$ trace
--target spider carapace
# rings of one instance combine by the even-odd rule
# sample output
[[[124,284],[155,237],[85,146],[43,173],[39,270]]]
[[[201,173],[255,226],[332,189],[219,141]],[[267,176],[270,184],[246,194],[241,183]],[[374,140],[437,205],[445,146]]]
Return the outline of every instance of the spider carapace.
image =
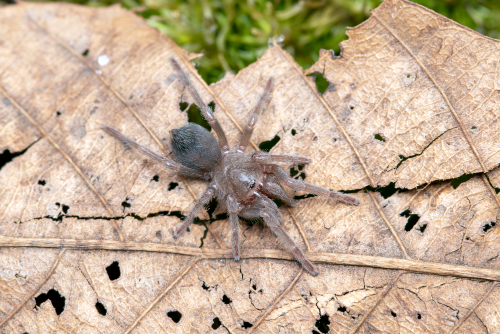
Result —
[[[286,206],[294,207],[294,201],[282,187],[330,198],[352,205],[359,205],[359,201],[354,197],[291,178],[276,162],[299,164],[306,164],[312,162],[309,158],[291,155],[274,155],[263,152],[244,153],[259,116],[266,104],[272,90],[273,78],[268,80],[261,97],[252,111],[237,148],[230,150],[225,134],[211,110],[204,102],[175,58],[170,58],[173,67],[204,116],[217,135],[219,141],[207,130],[198,124],[190,123],[180,128],[171,131],[171,140],[172,152],[177,162],[159,155],[113,128],[105,125],[102,127],[106,132],[155,161],[160,163],[168,169],[189,177],[204,179],[209,181],[209,185],[195,204],[181,225],[173,234],[177,239],[193,221],[200,211],[213,197],[217,198],[219,204],[228,211],[232,233],[232,250],[235,261],[240,261],[240,228],[238,216],[249,219],[263,218],[265,223],[307,271],[316,276],[319,272],[315,265],[307,259],[302,251],[283,228],[283,221],[278,208],[272,199],[280,199]]]

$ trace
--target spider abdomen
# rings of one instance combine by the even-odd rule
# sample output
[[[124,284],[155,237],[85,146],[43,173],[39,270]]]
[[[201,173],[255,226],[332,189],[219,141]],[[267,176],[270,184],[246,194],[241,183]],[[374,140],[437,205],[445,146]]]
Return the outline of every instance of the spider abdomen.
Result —
[[[171,131],[172,135],[171,141],[172,151],[177,160],[185,166],[191,168],[212,171],[222,162],[222,152],[218,143],[214,136],[208,131],[200,125],[193,123],[188,123],[188,124],[180,128]]]

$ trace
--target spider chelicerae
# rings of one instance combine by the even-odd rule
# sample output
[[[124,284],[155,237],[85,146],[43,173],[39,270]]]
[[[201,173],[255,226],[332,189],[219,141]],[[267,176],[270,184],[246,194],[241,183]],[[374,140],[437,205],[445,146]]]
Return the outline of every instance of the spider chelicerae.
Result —
[[[232,250],[235,261],[240,261],[240,228],[238,216],[248,219],[263,218],[265,223],[307,271],[315,277],[319,272],[315,265],[309,261],[283,227],[283,222],[278,207],[272,199],[279,199],[287,206],[294,207],[294,201],[282,187],[283,185],[293,190],[305,192],[337,200],[352,205],[359,205],[359,200],[353,197],[289,177],[283,169],[274,163],[279,162],[298,164],[306,164],[312,162],[309,158],[292,155],[275,155],[264,152],[245,153],[255,125],[271,94],[273,83],[273,77],[268,80],[261,97],[252,111],[237,148],[231,150],[224,132],[211,110],[204,102],[177,61],[172,56],[170,60],[174,69],[206,119],[217,135],[218,142],[210,132],[200,125],[192,123],[171,131],[171,139],[172,153],[178,162],[159,155],[113,128],[106,125],[102,126],[105,131],[130,147],[135,149],[168,169],[185,176],[207,180],[210,184],[197,201],[174,235],[177,239],[190,225],[203,207],[214,197],[228,211],[232,234]]]

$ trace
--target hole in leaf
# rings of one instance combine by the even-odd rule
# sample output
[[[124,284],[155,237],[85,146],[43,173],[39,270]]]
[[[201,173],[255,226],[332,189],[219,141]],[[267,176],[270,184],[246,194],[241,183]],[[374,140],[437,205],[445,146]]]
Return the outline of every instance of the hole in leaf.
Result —
[[[96,308],[99,313],[100,314],[104,316],[106,316],[107,312],[107,311],[104,305],[98,301],[97,301],[95,305]]]
[[[131,204],[126,201],[123,201],[121,204],[124,209],[126,208],[130,208],[131,206]]]
[[[386,141],[380,134],[375,134],[374,137],[375,139],[383,142],[387,142]]]
[[[61,112],[57,111],[56,114],[56,115],[58,118],[61,114]]]
[[[313,73],[307,76],[315,77],[315,82],[317,89],[320,94],[322,94],[327,90],[329,86],[329,82],[324,78],[323,74],[319,73]]]
[[[67,214],[70,208],[68,205],[64,205],[63,203],[62,208],[62,210],[64,214]]]
[[[424,224],[418,227],[417,228],[418,231],[423,234],[427,226],[427,224]]]
[[[41,294],[37,297],[35,297],[36,307],[41,307],[39,306],[48,300],[50,300],[55,310],[57,315],[59,315],[64,311],[65,305],[65,297],[61,295],[58,291],[54,289],[50,289],[47,293],[43,293]]]
[[[178,186],[178,183],[174,182],[172,182],[169,184],[168,191],[170,191],[174,189]]]
[[[471,130],[472,128],[473,130],[478,128],[476,126],[472,126]]]
[[[281,138],[277,135],[274,138],[268,141],[265,141],[259,144],[260,151],[261,150],[267,152],[268,152],[279,142]]]
[[[315,323],[316,328],[322,333],[327,333],[329,332],[329,328],[330,322],[329,317],[326,313],[325,315],[321,316]]]
[[[46,185],[46,181],[44,180],[39,180],[38,183],[39,185],[44,186]]]
[[[354,106],[350,106],[350,110],[353,110],[354,108]]]
[[[276,199],[272,199],[272,200],[276,205],[279,209],[280,208],[282,204],[283,201],[281,199],[277,198]]]
[[[410,231],[411,231],[416,224],[420,218],[421,217],[417,214],[412,214],[411,210],[409,209],[408,209],[398,214],[402,217],[404,217],[408,218],[405,227],[405,231],[409,232]]]
[[[204,117],[200,109],[194,104],[191,104],[187,109],[188,104],[182,101],[179,105],[181,111],[187,111],[188,117],[188,122],[195,123],[205,128],[209,131],[211,131],[211,127],[208,122]],[[215,106],[214,102],[210,102],[208,105],[212,110],[213,111]]]
[[[318,196],[314,194],[305,194],[307,195],[294,196],[295,201],[296,200],[298,200],[314,197]]]
[[[216,330],[217,329],[221,326],[221,322],[219,318],[217,317],[216,316],[213,320],[213,324],[211,325],[212,329]]]
[[[243,328],[245,329],[253,327],[253,324],[250,323],[246,321],[244,321],[242,327]]]
[[[252,286],[253,290],[257,290],[257,288],[256,284],[253,284]]]
[[[391,310],[391,314],[393,317],[397,317],[397,314]]]
[[[469,180],[475,176],[475,174],[464,174],[459,177],[452,180],[451,183],[454,189],[457,189],[459,185]]]
[[[60,207],[60,203],[58,202],[57,202],[54,204],[58,207]]]
[[[87,56],[89,52],[89,49],[87,49],[83,51],[82,54],[83,56]]]
[[[297,132],[295,131],[297,130],[293,129],[291,131],[292,136],[295,136]]]
[[[152,179],[152,181],[157,182],[159,181],[159,175],[154,175]]]
[[[348,309],[344,306],[339,306],[337,310],[341,312],[344,312]]]
[[[231,303],[233,301],[228,297],[226,297],[228,296],[224,294],[222,298],[222,300],[226,305]]]
[[[486,233],[491,229],[496,226],[496,221],[490,221],[486,223],[482,226],[482,229],[485,234]]]
[[[417,319],[421,319],[421,314],[419,313],[417,313]]]
[[[205,290],[209,290],[210,288],[211,287],[207,286],[205,281],[203,281],[202,286],[203,289]]]
[[[182,314],[176,310],[172,311],[167,312],[167,316],[172,319],[175,323],[179,323],[182,317]]]
[[[111,281],[118,279],[121,275],[121,272],[118,261],[114,261],[111,265],[107,266],[106,269],[108,276]]]
[[[205,208],[207,212],[209,215],[210,216],[214,213],[218,205],[218,202],[216,198],[215,197],[211,197],[213,198],[205,205]]]
[[[306,176],[304,172],[303,172],[299,174],[299,172],[303,170],[304,166],[305,165],[298,165],[296,170],[295,167],[290,168],[290,176],[295,178],[296,179],[300,178],[303,180],[304,180]]]

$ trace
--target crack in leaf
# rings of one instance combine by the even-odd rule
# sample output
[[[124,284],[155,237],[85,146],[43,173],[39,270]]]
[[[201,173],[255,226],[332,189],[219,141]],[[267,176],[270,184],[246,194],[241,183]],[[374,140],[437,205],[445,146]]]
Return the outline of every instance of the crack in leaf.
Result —
[[[404,161],[414,158],[423,154],[427,148],[433,144],[438,139],[449,131],[457,128],[458,127],[454,127],[447,130],[438,136],[430,142],[427,146],[423,148],[423,150],[419,153],[406,157],[402,155],[399,155],[400,161],[396,167],[393,169],[397,170]]]

